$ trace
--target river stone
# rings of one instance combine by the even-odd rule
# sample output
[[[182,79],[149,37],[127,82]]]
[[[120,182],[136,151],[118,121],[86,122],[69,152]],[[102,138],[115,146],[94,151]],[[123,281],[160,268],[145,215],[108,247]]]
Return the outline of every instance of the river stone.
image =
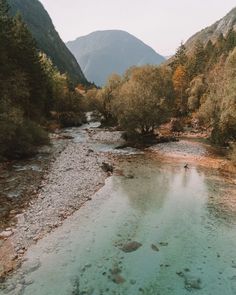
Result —
[[[115,274],[114,276],[113,274],[111,278],[113,282],[117,284],[121,284],[125,282],[125,279],[119,274]]]
[[[152,244],[151,247],[151,249],[157,252],[159,251],[159,248],[154,244]]]
[[[114,168],[113,167],[111,164],[104,162],[103,161],[101,167],[104,172],[109,172],[113,173]]]
[[[2,239],[10,237],[13,233],[11,230],[6,231],[8,230],[4,231],[3,230],[0,234],[0,239]]]
[[[160,245],[163,246],[168,246],[168,242],[160,242]]]
[[[130,242],[126,244],[125,243],[121,249],[122,251],[127,253],[136,251],[136,250],[142,246],[142,244],[138,242],[134,241]]]
[[[192,277],[185,276],[185,288],[190,291],[194,289],[198,290],[201,289],[201,279]]]

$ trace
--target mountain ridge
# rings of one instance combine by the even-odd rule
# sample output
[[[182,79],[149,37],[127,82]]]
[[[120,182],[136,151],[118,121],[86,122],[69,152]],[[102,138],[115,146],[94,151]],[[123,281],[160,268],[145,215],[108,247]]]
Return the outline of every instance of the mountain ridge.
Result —
[[[120,30],[98,30],[87,35],[79,37],[72,41],[66,43],[67,46],[75,56],[86,76],[89,80],[94,82],[99,85],[103,85],[110,74],[114,73],[123,74],[129,67],[143,65],[148,63],[153,64],[159,64],[166,60],[165,58],[159,54],[153,49],[142,41],[126,31]]]
[[[8,4],[10,5],[10,11],[12,15],[14,15],[19,12],[22,16],[23,19],[37,43],[38,48],[48,55],[51,59],[54,64],[58,69],[62,73],[68,73],[69,76],[74,83],[88,83],[77,61],[73,55],[68,49],[65,44],[60,37],[54,26],[51,18],[41,2],[37,0],[8,0]]]
[[[191,36],[185,43],[185,45],[188,51],[190,51],[193,49],[194,45],[197,40],[201,41],[205,46],[210,39],[213,42],[213,44],[222,33],[225,37],[226,36],[228,32],[232,29],[236,31],[236,7],[233,8],[233,9],[229,11],[226,15],[211,25],[205,28]]]

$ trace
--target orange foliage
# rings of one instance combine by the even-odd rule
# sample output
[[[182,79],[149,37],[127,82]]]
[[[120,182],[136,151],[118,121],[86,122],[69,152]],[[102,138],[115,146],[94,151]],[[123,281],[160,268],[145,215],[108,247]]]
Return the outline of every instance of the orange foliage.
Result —
[[[183,94],[183,92],[186,88],[188,84],[187,72],[184,66],[180,65],[176,68],[176,69],[173,75],[173,83],[175,91],[182,96]]]

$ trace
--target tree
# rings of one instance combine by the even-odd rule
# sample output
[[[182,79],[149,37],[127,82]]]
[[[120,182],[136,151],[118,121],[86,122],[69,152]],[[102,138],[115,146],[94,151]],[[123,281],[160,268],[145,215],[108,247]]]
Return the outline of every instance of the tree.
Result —
[[[119,88],[122,83],[122,79],[119,75],[115,74],[112,74],[108,79],[106,84],[103,88],[96,91],[94,91],[90,92],[90,98],[92,93],[93,96],[94,94],[93,100],[93,104],[101,114],[103,118],[103,120],[102,120],[104,124],[109,124],[113,125],[113,124],[117,123],[116,117],[112,109],[113,102],[116,97],[119,93],[117,92]]]
[[[214,142],[220,144],[224,144],[230,141],[236,139],[236,95],[235,97],[236,89],[236,48],[234,51],[230,53],[226,61],[222,58],[220,61],[214,68],[211,72],[209,78],[208,84],[209,84],[208,94],[205,102],[201,105],[200,109],[199,114],[200,119],[209,124],[212,128],[212,132],[211,137]]]
[[[182,115],[186,113],[187,109],[186,92],[186,91],[188,84],[188,77],[186,69],[183,65],[179,65],[176,69],[173,75],[173,82],[174,88],[176,95],[176,101],[177,109]]]
[[[153,135],[156,128],[170,116],[171,103],[173,102],[173,87],[171,77],[171,73],[170,69],[151,66],[146,66],[141,68],[134,68],[130,74],[129,79],[123,83],[119,90],[119,93],[114,102],[113,110],[118,119],[120,126],[125,130],[132,134],[136,133],[144,135]]]
[[[186,66],[186,65],[188,61],[188,57],[186,53],[186,48],[184,44],[182,42],[181,44],[177,50],[175,55],[174,58],[173,67],[174,71],[178,66]]]
[[[236,47],[236,33],[234,29],[230,29],[225,39],[225,50],[228,52],[232,50]]]
[[[198,109],[200,105],[202,99],[207,89],[207,86],[204,75],[202,74],[203,75],[199,75],[194,78],[193,79],[190,83],[188,90],[187,88],[188,100],[188,108],[190,111],[194,111]]]
[[[1,19],[2,17],[4,18],[8,18],[8,13],[10,8],[6,0],[0,0],[0,15]]]
[[[199,40],[195,43],[194,51],[188,63],[187,70],[191,79],[190,80],[195,76],[203,73],[206,67],[207,63],[207,58],[205,50],[203,43]]]

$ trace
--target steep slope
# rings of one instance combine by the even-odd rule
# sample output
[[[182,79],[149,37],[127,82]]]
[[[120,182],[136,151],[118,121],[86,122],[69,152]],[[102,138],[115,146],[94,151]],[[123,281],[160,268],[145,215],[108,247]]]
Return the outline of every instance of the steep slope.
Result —
[[[86,83],[86,79],[83,74],[80,67],[75,58],[68,49],[61,39],[59,35],[56,31],[49,15],[41,3],[37,0],[8,0],[8,2],[11,7],[11,11],[13,15],[18,12],[22,15],[23,19],[27,25],[33,36],[36,39],[38,48],[47,54],[51,58],[53,62],[62,73],[68,73],[70,77],[74,83]]]
[[[108,30],[106,31],[97,31],[67,43],[68,47],[75,56],[86,76],[90,81],[94,81],[98,85],[103,85],[110,74],[114,73],[122,74],[130,67],[135,65],[139,66],[147,64],[160,64],[166,59],[158,54],[150,47],[145,44],[140,40],[125,31],[115,30]]]
[[[205,44],[210,40],[214,42],[221,34],[226,35],[232,29],[236,30],[236,7],[235,7],[224,17],[212,25],[204,29],[197,33],[187,40],[186,44],[185,45],[189,52],[190,51],[191,51],[196,41],[199,40],[204,44]]]

